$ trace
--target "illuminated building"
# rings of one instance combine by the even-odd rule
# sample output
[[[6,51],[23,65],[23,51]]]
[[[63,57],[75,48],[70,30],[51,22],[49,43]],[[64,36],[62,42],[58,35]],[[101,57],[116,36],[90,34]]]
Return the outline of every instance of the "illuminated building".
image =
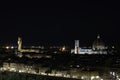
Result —
[[[21,51],[22,49],[22,40],[19,36],[18,38],[18,51]]]
[[[75,48],[74,52],[75,54],[79,54],[80,52],[79,41],[80,40],[75,40]]]
[[[92,49],[95,50],[102,50],[106,49],[105,44],[100,37],[100,35],[98,35],[97,38],[93,43]]]
[[[35,74],[40,75],[54,76],[59,77],[71,78],[80,79],[88,79],[95,78],[93,79],[97,78],[99,80],[102,78],[100,77],[98,72],[96,71],[81,71],[81,69],[73,68],[69,70],[64,70],[62,71],[54,69],[50,72],[52,73],[45,73],[50,69],[47,67],[38,67],[38,64],[34,65],[30,64],[32,65],[29,64],[19,63],[10,62],[12,63],[6,62],[5,63],[4,61],[3,66],[0,67],[0,71],[7,71],[21,73]]]
[[[39,53],[39,50],[31,49],[22,49],[22,38],[18,37],[18,52],[22,52],[20,53],[25,52],[32,52]]]
[[[97,37],[97,38],[93,43],[92,48],[83,48],[79,47],[79,40],[75,40],[75,48],[71,50],[71,53],[78,54],[107,54],[107,50],[106,52],[107,47],[105,47],[105,45],[103,41],[101,39],[99,34]]]

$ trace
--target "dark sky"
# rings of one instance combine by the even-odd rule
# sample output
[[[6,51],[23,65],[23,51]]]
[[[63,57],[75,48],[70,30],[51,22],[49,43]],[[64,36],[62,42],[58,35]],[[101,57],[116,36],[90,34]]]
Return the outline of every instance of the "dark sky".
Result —
[[[92,41],[96,38],[97,34],[101,34],[102,37],[104,41],[109,42],[115,42],[120,40],[119,36],[120,32],[119,30],[120,22],[120,10],[117,3],[116,4],[112,3],[104,2],[85,2],[80,4],[76,7],[71,7],[65,8],[67,7],[61,8],[2,8],[0,11],[0,34],[1,44],[6,43],[15,43],[17,39],[18,36],[22,36],[24,41],[24,42],[29,43],[35,44],[39,44],[43,42],[46,43],[44,42],[51,44],[59,44],[63,43],[64,44],[70,43],[72,42],[73,44],[75,39],[79,39],[81,45],[87,45],[89,42],[90,46]]]

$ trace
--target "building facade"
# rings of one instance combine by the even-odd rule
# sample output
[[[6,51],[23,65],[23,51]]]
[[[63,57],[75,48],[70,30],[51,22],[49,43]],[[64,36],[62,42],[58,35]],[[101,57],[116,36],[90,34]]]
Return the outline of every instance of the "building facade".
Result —
[[[107,50],[106,52],[107,48],[105,45],[105,44],[100,37],[100,35],[98,35],[97,38],[93,43],[92,48],[83,48],[79,47],[79,40],[75,40],[75,48],[71,50],[71,53],[78,54],[107,54]]]

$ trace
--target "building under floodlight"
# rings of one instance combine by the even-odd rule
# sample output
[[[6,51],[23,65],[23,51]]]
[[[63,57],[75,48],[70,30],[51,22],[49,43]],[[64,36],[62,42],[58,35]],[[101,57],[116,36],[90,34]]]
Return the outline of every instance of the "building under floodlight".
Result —
[[[78,54],[107,54],[107,50],[106,52],[107,48],[105,45],[105,44],[100,37],[100,35],[98,35],[97,38],[93,43],[92,48],[83,48],[79,47],[79,40],[75,40],[75,48],[71,50],[71,53]]]

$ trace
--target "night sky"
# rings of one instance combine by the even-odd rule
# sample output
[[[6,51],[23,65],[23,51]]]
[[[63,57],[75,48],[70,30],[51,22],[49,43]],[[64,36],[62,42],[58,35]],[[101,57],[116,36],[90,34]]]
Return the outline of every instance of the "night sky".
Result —
[[[87,3],[82,3],[76,7],[71,7],[65,8],[67,7],[61,8],[2,8],[0,11],[0,43],[3,44],[12,43],[16,43],[17,39],[18,36],[22,36],[23,39],[25,44],[43,44],[41,43],[50,44],[73,44],[75,39],[79,39],[80,41],[80,45],[91,45],[91,44],[96,38],[97,34],[100,34],[104,41],[108,43],[111,42],[109,43],[119,42],[120,40],[119,36],[120,32],[119,30],[120,22],[120,10],[118,6],[117,5],[119,4],[110,4],[106,2],[85,2]]]

